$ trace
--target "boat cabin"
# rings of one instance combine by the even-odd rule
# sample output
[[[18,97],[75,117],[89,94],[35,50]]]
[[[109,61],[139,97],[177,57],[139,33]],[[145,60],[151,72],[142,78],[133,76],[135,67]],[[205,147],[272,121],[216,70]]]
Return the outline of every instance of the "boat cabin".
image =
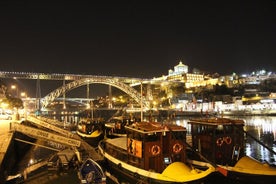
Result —
[[[126,125],[130,125],[135,122],[135,120],[128,116],[116,116],[112,118],[106,123],[105,122],[105,127],[108,131],[112,131],[107,133],[118,134],[126,134],[124,126],[125,127]]]
[[[82,118],[78,124],[78,131],[85,134],[90,134],[97,130],[102,131],[104,130],[104,120],[101,118],[93,118],[95,119],[87,118],[83,118],[83,120]]]
[[[170,163],[178,161],[182,162],[186,162],[186,143],[185,145],[186,137],[186,128],[180,126],[169,124],[164,125],[160,123],[152,122],[139,122],[131,125],[125,126],[127,134],[127,153],[128,161],[131,165],[147,170],[152,170],[156,172],[162,172]]]
[[[238,160],[240,158],[246,154],[244,149],[245,143],[244,137],[245,137],[243,130],[244,122],[243,120],[239,120],[223,118],[200,118],[198,119],[192,119],[187,123],[191,124],[192,145],[193,149],[198,151],[198,152],[203,154],[208,160],[214,163],[224,165],[234,165]]]

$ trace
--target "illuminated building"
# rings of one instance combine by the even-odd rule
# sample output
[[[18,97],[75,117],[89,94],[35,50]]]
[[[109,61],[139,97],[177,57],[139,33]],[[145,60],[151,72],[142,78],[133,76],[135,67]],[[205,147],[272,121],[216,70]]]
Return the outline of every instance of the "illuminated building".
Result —
[[[188,73],[188,66],[183,64],[181,60],[178,65],[174,66],[174,70],[170,69],[168,72],[167,80],[170,81],[179,81],[185,83],[191,84],[204,81],[204,76],[201,74]]]

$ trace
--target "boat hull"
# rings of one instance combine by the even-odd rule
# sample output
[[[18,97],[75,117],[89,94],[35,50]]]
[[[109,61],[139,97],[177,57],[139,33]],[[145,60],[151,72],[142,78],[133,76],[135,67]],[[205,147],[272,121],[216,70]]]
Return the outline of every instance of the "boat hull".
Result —
[[[120,183],[144,183],[159,184],[180,183],[201,184],[205,179],[206,181],[207,176],[214,172],[214,169],[212,168],[207,169],[202,173],[198,176],[193,176],[192,175],[193,179],[189,179],[185,181],[181,180],[183,179],[178,180],[163,173],[158,173],[144,170],[133,166],[125,162],[120,160],[116,157],[114,157],[110,154],[109,154],[104,150],[105,146],[105,142],[100,142],[99,147],[99,151],[104,157],[104,166],[108,172],[112,174],[112,175],[116,175],[119,182]],[[172,168],[171,170],[166,173],[173,171],[172,170]],[[185,175],[184,171],[182,175]]]
[[[107,171],[116,176],[119,183],[130,183],[153,184],[174,184],[178,183],[181,184],[185,183],[194,184],[202,184],[208,178],[202,178],[197,180],[185,182],[166,181],[162,180],[155,179],[147,177],[140,175],[137,173],[132,172],[126,169],[120,164],[116,164],[106,159],[105,160],[105,168],[107,168]]]
[[[95,135],[84,134],[84,133],[77,131],[77,134],[86,142],[93,147],[97,147],[100,141],[104,139],[104,133],[102,132],[100,132]]]
[[[255,183],[275,183],[276,177],[276,167],[268,165],[267,163],[263,163],[256,160],[248,156],[244,156],[236,163],[234,167],[225,167],[229,172],[228,177],[231,178],[238,180],[247,181],[251,181]]]
[[[256,184],[260,184],[264,183],[269,184],[275,183],[276,179],[276,168],[269,166],[265,166],[264,164],[260,163],[249,157],[246,156],[242,159],[244,163],[257,162],[251,167],[246,167],[242,164],[241,164],[234,166],[228,166],[216,165],[218,166],[217,170],[215,174],[220,175],[222,176],[219,168],[221,168],[227,174],[224,176],[226,180],[231,181],[239,182],[239,181],[243,183],[246,182],[250,182]],[[189,160],[188,162],[195,167],[198,168],[202,169],[206,163],[202,161],[193,160]],[[264,168],[259,168],[262,167]]]

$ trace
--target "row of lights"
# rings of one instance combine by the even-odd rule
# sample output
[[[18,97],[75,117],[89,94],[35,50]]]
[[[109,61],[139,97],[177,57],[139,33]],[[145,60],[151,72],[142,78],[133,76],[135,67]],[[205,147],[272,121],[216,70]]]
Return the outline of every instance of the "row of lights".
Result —
[[[19,87],[18,89],[17,85],[11,85],[11,89],[16,91],[16,97],[20,98],[19,97]],[[21,92],[20,95],[20,97],[27,97],[27,94],[25,92]]]

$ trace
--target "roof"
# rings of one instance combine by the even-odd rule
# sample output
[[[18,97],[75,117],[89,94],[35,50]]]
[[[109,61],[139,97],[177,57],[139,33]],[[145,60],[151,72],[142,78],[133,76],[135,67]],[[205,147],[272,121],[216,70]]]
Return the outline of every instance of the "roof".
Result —
[[[244,125],[244,120],[238,119],[221,118],[199,118],[195,119],[190,119],[188,122],[188,123],[193,124],[212,125],[210,126],[225,125]]]
[[[157,122],[140,122],[130,125],[124,127],[128,130],[130,130],[135,131],[140,133],[144,133],[144,134],[160,132],[179,131],[186,131],[186,128],[184,127],[173,124],[164,124]]]

